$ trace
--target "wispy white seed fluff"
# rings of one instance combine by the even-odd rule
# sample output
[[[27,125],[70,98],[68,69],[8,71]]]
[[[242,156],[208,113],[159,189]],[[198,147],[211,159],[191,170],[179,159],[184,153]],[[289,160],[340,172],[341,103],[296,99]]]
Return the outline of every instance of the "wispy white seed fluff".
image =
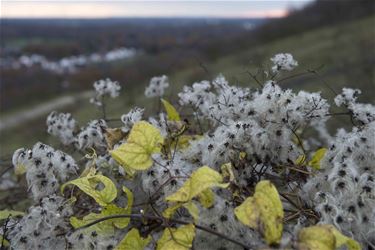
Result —
[[[134,124],[142,119],[143,113],[144,113],[144,109],[136,107],[132,109],[128,112],[128,113],[121,116],[121,120],[124,124],[122,128],[123,131],[125,132],[129,132]]]
[[[67,145],[72,144],[75,140],[75,136],[74,134],[77,127],[77,122],[75,121],[70,113],[58,113],[54,111],[49,114],[49,115],[46,122],[48,127],[47,132],[55,136],[60,140],[62,144]]]
[[[161,97],[164,95],[165,91],[165,89],[169,87],[169,84],[168,77],[164,75],[160,76],[151,78],[149,85],[149,86],[146,87],[145,92],[145,96],[148,97]]]
[[[11,249],[27,250],[42,249],[66,249],[66,242],[65,237],[57,235],[62,234],[62,235],[70,229],[69,222],[69,218],[73,213],[73,212],[68,201],[63,198],[56,195],[51,195],[42,199],[39,205],[31,207],[26,215],[21,220],[16,223],[14,227],[9,228],[8,238],[10,239]]]
[[[331,144],[327,153],[321,163],[323,172],[315,177],[310,178],[304,187],[301,195],[321,216],[321,222],[335,225],[338,228],[344,233],[353,237],[365,246],[369,244],[375,245],[375,168],[375,121],[365,125],[361,128],[355,128],[350,132],[340,130],[335,139]]]
[[[93,148],[99,150],[105,150],[106,146],[105,135],[104,137],[105,130],[107,126],[106,122],[104,120],[100,119],[101,120],[94,120],[89,122],[86,127],[81,128],[81,129],[77,137],[78,148],[82,150],[85,150],[89,148]]]
[[[96,95],[92,99],[91,97],[90,102],[98,106],[102,106],[103,104],[103,98],[107,96],[113,98],[114,98],[118,97],[121,89],[121,87],[117,81],[113,81],[107,78],[107,79],[100,80],[96,81],[93,85],[95,89]]]
[[[59,184],[65,182],[71,175],[77,173],[78,167],[75,161],[72,157],[61,151],[53,149],[53,148],[45,144],[38,142],[33,146],[32,150],[22,148],[15,151],[13,155],[13,165],[15,166],[23,165],[26,169],[26,181],[35,201],[37,201],[46,196],[54,194],[59,189]]]
[[[290,53],[279,53],[270,59],[274,64],[272,67],[272,71],[275,72],[282,71],[282,70],[286,71],[290,71],[294,69],[294,68],[298,66],[298,63],[293,57]]]

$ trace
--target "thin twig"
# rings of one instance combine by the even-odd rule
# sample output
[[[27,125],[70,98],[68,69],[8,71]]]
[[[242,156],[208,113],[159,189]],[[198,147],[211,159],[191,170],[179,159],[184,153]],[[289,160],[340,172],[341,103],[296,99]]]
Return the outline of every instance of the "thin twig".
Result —
[[[249,70],[245,72],[259,85],[262,89],[263,87],[263,86],[256,77],[257,76],[254,76]]]
[[[280,195],[281,196],[285,199],[292,205],[299,210],[301,210],[301,208],[292,200],[285,194],[281,193],[279,193]]]
[[[0,177],[1,177],[7,172],[13,168],[13,166],[11,165],[7,167],[0,173]]]
[[[315,75],[317,79],[318,79],[333,93],[336,97],[338,94],[334,89],[329,86],[329,85],[321,76],[317,71],[318,70],[309,70],[307,71]]]
[[[299,73],[289,76],[285,77],[277,81],[279,83],[283,82],[284,81],[288,80],[301,76],[313,74],[312,73],[308,71],[306,72]]]
[[[103,94],[101,102],[102,117],[103,120],[106,120],[106,111],[105,98]]]
[[[304,155],[306,156],[306,151],[303,145],[303,143],[298,135],[294,129],[291,129],[292,133],[296,136],[298,143],[302,150]]]
[[[197,58],[195,58],[198,63],[199,63],[199,67],[202,68],[205,73],[209,75],[210,74],[208,69],[206,65],[200,60]]]
[[[286,164],[286,167],[297,172],[298,172],[308,175],[312,175],[313,173],[306,171],[305,171],[301,169],[296,168],[291,166],[287,166]]]
[[[140,214],[122,214],[120,215],[115,215],[104,217],[103,217],[85,225],[77,228],[72,231],[76,231],[84,229],[85,229],[94,225],[101,222],[112,219],[121,218],[129,218],[141,220],[145,219],[158,221],[160,223],[164,223],[162,222],[167,221],[173,223],[185,225],[192,224],[198,229],[215,235],[219,237],[227,240],[244,248],[249,250],[254,248],[242,243],[223,234],[213,230],[204,226],[198,225],[194,223],[189,222],[176,219],[169,219],[163,218],[156,216]]]
[[[9,215],[3,225],[3,234],[1,242],[0,249],[3,249],[5,241],[8,228],[7,226],[10,218],[10,215]]]
[[[121,122],[121,119],[119,118],[108,118],[104,120],[107,122]]]

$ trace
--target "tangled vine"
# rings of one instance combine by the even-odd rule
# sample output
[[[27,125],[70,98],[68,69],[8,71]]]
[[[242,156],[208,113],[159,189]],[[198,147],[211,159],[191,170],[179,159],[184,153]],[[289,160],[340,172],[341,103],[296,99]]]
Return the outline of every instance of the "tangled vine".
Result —
[[[279,84],[292,76],[283,77],[284,72],[293,70],[298,64],[291,54],[278,54],[271,58],[273,65],[262,73],[268,79],[263,82],[250,72],[249,76],[260,85],[258,89],[230,85],[222,74],[211,81],[205,80],[183,88],[178,95],[178,102],[173,105],[168,100],[162,99],[169,84],[168,76],[153,77],[145,91],[145,97],[158,100],[164,109],[152,116],[144,118],[144,108],[135,107],[119,118],[107,118],[106,98],[118,98],[121,88],[120,84],[109,79],[94,82],[96,94],[90,101],[102,111],[102,116],[79,128],[78,123],[69,113],[52,112],[47,118],[47,132],[60,140],[62,151],[38,141],[31,149],[21,148],[14,152],[12,160],[15,176],[25,175],[29,192],[35,204],[26,211],[2,210],[0,216],[3,224],[0,230],[2,249],[156,249],[161,250],[182,249],[335,249],[345,247],[349,249],[373,249],[375,245],[375,106],[357,102],[360,90],[344,88],[334,99],[334,104],[345,111],[336,113],[332,111],[331,102],[323,98],[320,93],[298,92],[282,88]],[[352,123],[351,131],[340,129],[332,136],[327,129],[327,121],[341,115],[348,116]],[[306,74],[318,74],[313,69]],[[15,179],[8,175],[10,182]]]

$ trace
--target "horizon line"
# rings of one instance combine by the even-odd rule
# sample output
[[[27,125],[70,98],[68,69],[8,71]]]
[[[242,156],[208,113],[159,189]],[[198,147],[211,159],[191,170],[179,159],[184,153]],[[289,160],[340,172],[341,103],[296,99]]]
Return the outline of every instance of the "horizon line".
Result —
[[[86,16],[81,17],[77,16],[78,17],[37,17],[33,16],[27,17],[22,16],[16,17],[1,17],[0,15],[0,19],[15,19],[19,20],[26,19],[45,19],[68,20],[80,19],[87,20],[99,20],[122,19],[280,19],[285,17],[288,16],[288,15],[284,16],[267,16],[261,17],[257,16],[251,17],[246,16],[238,17],[232,16],[234,17],[224,16],[124,16],[102,17],[84,17]]]

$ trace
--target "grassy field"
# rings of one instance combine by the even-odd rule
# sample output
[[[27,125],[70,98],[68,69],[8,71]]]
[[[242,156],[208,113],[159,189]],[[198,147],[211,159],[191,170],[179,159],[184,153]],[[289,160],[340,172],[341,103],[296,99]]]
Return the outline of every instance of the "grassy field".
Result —
[[[282,52],[291,52],[299,63],[299,67],[292,74],[297,74],[318,68],[318,74],[307,74],[281,82],[283,86],[297,90],[320,91],[326,98],[331,99],[334,95],[325,84],[328,84],[335,92],[340,92],[341,88],[345,86],[363,89],[362,101],[375,103],[375,71],[374,67],[375,49],[374,45],[375,33],[374,27],[375,23],[375,16],[351,23],[314,30],[273,42],[264,44],[220,59],[214,62],[202,62],[194,67],[180,70],[170,76],[171,87],[168,91],[167,99],[176,101],[176,93],[180,91],[183,85],[190,84],[198,80],[211,79],[220,73],[224,74],[231,83],[251,87],[257,87],[255,81],[250,78],[246,71],[256,73],[260,64],[265,67],[270,66],[269,58],[274,54]],[[9,156],[16,148],[32,146],[37,140],[56,145],[58,142],[46,133],[45,117],[26,123],[5,131],[1,132],[0,152],[2,156]],[[143,95],[146,82],[132,85],[137,87],[127,88],[123,86],[122,95],[115,100],[111,100],[108,104],[109,117],[117,118],[128,111],[134,105],[145,107],[148,113],[156,110],[158,101],[147,99]],[[58,111],[71,112],[82,127],[89,121],[100,116],[100,112],[85,99],[74,105]],[[346,124],[346,120],[339,118],[338,123]],[[117,127],[120,123],[114,123],[110,126]]]
[[[181,71],[171,77],[172,81],[179,86],[191,83],[192,81],[214,76],[219,73],[223,73],[226,77],[234,83],[256,87],[255,81],[251,80],[246,72],[249,69],[253,74],[260,65],[270,65],[269,58],[276,53],[285,52],[291,53],[300,64],[292,74],[297,74],[306,70],[320,68],[318,72],[338,93],[343,86],[359,88],[365,90],[363,94],[363,100],[370,101],[374,101],[375,81],[375,71],[374,67],[375,49],[374,41],[375,37],[375,31],[373,28],[375,24],[375,17],[367,18],[366,19],[343,25],[324,28],[290,37],[247,50],[237,54],[222,58],[214,63],[210,63],[205,65],[210,74],[205,73],[201,67],[198,67]],[[315,76],[306,76],[283,82],[284,87],[289,87],[295,89],[303,89],[311,91],[321,91],[328,97],[330,97],[328,91]]]

